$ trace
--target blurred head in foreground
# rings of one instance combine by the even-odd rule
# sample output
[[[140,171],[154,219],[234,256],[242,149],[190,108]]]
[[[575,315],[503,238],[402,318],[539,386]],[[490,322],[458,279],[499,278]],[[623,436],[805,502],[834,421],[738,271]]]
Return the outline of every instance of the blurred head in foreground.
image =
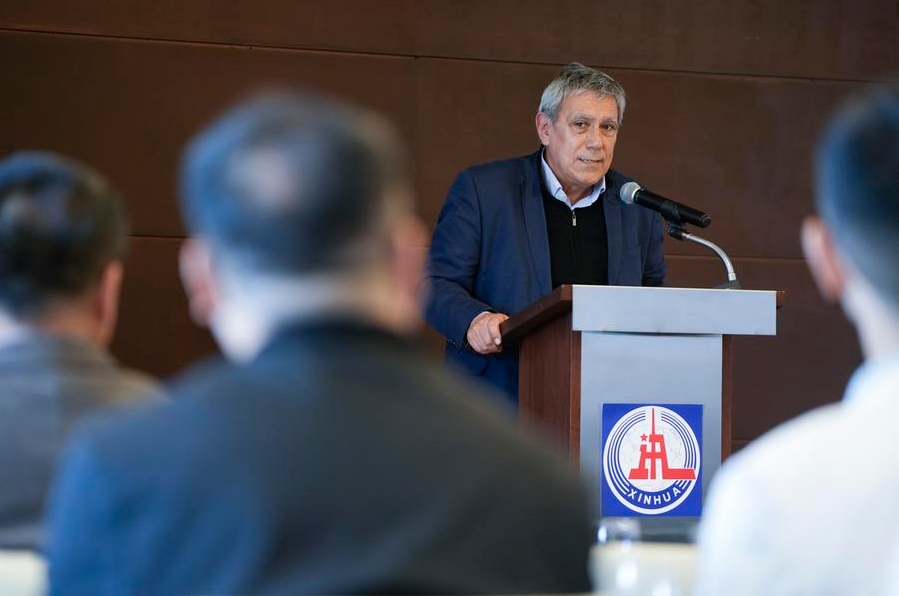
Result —
[[[375,115],[317,95],[262,95],[226,113],[190,143],[184,157],[182,176],[183,213],[192,238],[182,249],[181,270],[195,320],[210,327],[226,355],[235,360],[250,360],[278,327],[288,320],[330,311],[363,316],[400,333],[411,330],[417,322],[416,286],[420,280],[426,234],[423,226],[413,214],[406,156],[394,132]]]
[[[803,247],[812,274],[824,298],[840,302],[857,331],[866,361],[854,374],[840,403],[815,408],[773,429],[730,457],[714,477],[704,508],[699,540],[698,596],[788,593],[805,594],[878,594],[890,561],[888,555],[899,534],[899,512],[894,505],[899,492],[899,476],[894,465],[899,439],[893,428],[899,412],[899,205],[899,88],[876,89],[840,111],[827,127],[816,156],[817,214],[804,221],[802,232]],[[850,536],[855,548],[845,548]],[[822,531],[821,520],[826,519],[827,531]]]
[[[104,346],[111,340],[117,317],[127,230],[124,207],[117,193],[95,172],[83,165],[51,153],[39,152],[20,152],[0,161],[0,333],[19,333],[27,328],[37,328],[49,333],[77,336]]]
[[[894,86],[874,91],[846,107],[830,124],[819,147],[816,163],[817,201],[818,216],[808,218],[803,227],[803,245],[812,274],[825,298],[840,301],[846,313],[858,330],[863,350],[867,358],[879,356],[899,347],[899,87]]]

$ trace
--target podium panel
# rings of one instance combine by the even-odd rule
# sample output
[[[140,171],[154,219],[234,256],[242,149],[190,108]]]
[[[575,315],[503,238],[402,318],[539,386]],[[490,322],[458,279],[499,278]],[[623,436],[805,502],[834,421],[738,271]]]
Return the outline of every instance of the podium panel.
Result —
[[[729,450],[731,389],[730,335],[775,335],[779,294],[772,291],[594,286],[562,286],[501,325],[505,345],[519,345],[519,410],[522,420],[541,426],[575,460],[596,490],[600,515],[629,515],[653,517],[699,516],[709,482]]]
[[[722,335],[636,334],[609,332],[581,332],[582,359],[585,364],[581,369],[580,466],[598,497],[597,510],[602,516],[601,490],[603,465],[602,404],[697,404],[702,406],[701,495],[706,495],[708,481],[721,463]]]

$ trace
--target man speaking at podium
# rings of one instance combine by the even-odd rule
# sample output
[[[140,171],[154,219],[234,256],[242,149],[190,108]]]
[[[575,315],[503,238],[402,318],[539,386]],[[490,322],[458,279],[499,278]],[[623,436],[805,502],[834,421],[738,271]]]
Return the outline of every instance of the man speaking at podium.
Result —
[[[499,325],[509,317],[563,284],[661,286],[665,273],[661,219],[650,210],[620,202],[619,190],[630,178],[610,168],[625,107],[625,90],[612,77],[576,62],[565,66],[543,91],[536,117],[536,128],[542,147],[533,154],[472,167],[459,174],[451,186],[432,238],[428,267],[430,290],[425,307],[425,319],[447,338],[446,357],[450,363],[501,388],[517,403],[518,381],[517,350],[503,348]]]

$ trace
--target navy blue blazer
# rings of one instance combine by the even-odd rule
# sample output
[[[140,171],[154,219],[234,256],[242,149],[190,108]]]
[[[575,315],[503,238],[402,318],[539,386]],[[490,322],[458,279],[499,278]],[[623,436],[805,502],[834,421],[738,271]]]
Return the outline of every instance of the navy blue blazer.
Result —
[[[429,252],[428,269],[429,290],[425,304],[425,319],[447,339],[446,360],[470,374],[482,377],[503,390],[517,402],[518,372],[517,352],[510,347],[500,354],[483,356],[467,347],[466,334],[471,321],[482,311],[495,311],[513,315],[550,292],[552,287],[548,236],[542,196],[540,166],[541,150],[531,155],[471,167],[459,174],[451,187],[437,222]],[[660,216],[638,205],[626,205],[619,198],[619,189],[632,179],[611,169],[606,176],[606,190],[603,196],[608,243],[608,276],[610,285],[651,286],[662,284],[666,271],[662,245],[664,235]]]
[[[576,471],[556,455],[529,440],[464,379],[459,379],[422,357],[420,349],[385,331],[349,318],[300,322],[282,331],[253,363],[237,366],[217,360],[196,369],[170,387],[172,402],[112,415],[82,428],[67,451],[49,504],[49,579],[51,596],[149,594],[515,594],[589,591],[587,561],[591,538],[591,500]]]

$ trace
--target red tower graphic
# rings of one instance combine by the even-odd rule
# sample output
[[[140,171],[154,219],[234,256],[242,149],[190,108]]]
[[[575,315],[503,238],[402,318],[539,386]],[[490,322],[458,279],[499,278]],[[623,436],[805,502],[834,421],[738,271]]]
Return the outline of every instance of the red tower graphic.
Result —
[[[657,434],[655,428],[655,409],[651,408],[651,433],[648,437],[644,433],[641,437],[643,443],[640,447],[640,459],[637,467],[631,469],[627,479],[636,480],[656,479],[656,462],[661,463],[661,479],[666,480],[695,480],[696,476],[694,468],[670,468],[668,464],[667,451],[665,444],[665,437],[661,434]]]

